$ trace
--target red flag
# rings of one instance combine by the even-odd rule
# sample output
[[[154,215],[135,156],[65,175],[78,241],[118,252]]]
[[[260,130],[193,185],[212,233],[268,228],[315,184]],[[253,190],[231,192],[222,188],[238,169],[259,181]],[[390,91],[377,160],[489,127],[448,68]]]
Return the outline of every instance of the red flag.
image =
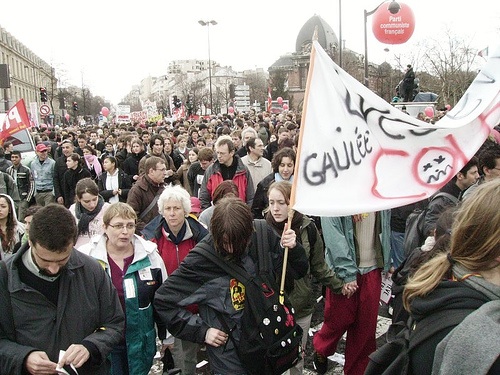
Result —
[[[2,127],[0,131],[0,141],[3,142],[3,140],[16,133],[22,130],[26,129],[30,127],[30,122],[23,98],[22,100],[21,98],[9,111],[3,120]]]
[[[267,112],[271,112],[272,104],[272,100],[271,89],[272,88],[268,87],[268,99],[267,108]]]

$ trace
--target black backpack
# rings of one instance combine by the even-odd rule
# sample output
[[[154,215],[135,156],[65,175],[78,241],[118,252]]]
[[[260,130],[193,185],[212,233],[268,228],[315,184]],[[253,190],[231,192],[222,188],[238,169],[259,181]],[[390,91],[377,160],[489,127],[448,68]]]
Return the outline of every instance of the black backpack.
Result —
[[[204,243],[198,243],[199,253],[216,264],[231,276],[235,278],[245,286],[245,295],[244,310],[241,322],[241,329],[240,342],[236,343],[231,333],[234,328],[229,327],[222,314],[217,313],[220,322],[232,341],[242,364],[249,374],[262,375],[279,375],[297,364],[302,358],[302,329],[296,322],[293,309],[286,295],[282,305],[279,300],[279,288],[275,279],[269,269],[269,257],[266,250],[268,245],[268,230],[265,220],[254,220],[257,240],[258,268],[257,276],[253,277],[243,268],[233,263],[224,260]]]
[[[401,322],[390,325],[387,335],[387,342],[369,356],[369,362],[365,371],[364,375],[412,375],[410,364],[410,354],[413,349],[442,330],[458,325],[462,320],[474,310],[469,309],[445,310],[416,322],[410,317],[406,324]]]
[[[430,198],[426,207],[424,208],[419,207],[413,210],[406,219],[405,236],[404,234],[403,247],[405,256],[407,256],[416,248],[423,245],[427,237],[424,231],[425,217],[429,207],[430,202],[439,197],[445,197],[451,200],[454,204],[458,204],[459,200],[454,196],[448,193],[443,192],[439,192]]]

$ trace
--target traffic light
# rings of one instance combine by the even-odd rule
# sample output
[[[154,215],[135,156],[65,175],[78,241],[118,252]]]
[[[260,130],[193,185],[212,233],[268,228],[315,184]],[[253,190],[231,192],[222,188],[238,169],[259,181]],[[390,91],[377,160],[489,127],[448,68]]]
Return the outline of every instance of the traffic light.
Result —
[[[41,102],[46,103],[48,100],[47,92],[45,88],[46,87],[40,87],[40,98]]]
[[[72,109],[73,107],[73,111],[76,111],[74,112],[78,111],[78,104],[75,100],[73,103]]]

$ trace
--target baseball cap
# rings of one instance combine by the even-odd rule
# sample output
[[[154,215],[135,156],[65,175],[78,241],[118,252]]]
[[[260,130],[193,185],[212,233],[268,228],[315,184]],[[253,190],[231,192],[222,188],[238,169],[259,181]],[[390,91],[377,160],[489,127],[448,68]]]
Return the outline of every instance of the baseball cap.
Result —
[[[45,144],[41,143],[36,146],[36,151],[38,152],[42,152],[48,150],[48,148]]]
[[[190,198],[191,202],[191,213],[200,213],[201,211],[201,204],[200,200],[196,197],[192,197]]]

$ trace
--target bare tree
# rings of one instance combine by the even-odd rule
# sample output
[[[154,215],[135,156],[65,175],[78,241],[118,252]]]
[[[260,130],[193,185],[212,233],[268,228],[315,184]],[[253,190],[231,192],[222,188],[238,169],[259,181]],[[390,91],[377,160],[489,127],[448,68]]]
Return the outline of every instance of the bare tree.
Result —
[[[420,43],[413,49],[412,60],[417,76],[420,80],[420,86],[423,91],[430,91],[438,94],[440,103],[445,104],[456,104],[464,94],[476,76],[480,66],[478,61],[477,50],[471,46],[471,40],[467,40],[454,34],[450,30],[446,30],[439,39],[428,39]],[[407,65],[400,62],[405,61],[403,56],[395,57],[401,68]]]
[[[273,99],[280,97],[284,99],[290,99],[288,93],[287,85],[288,79],[288,75],[286,71],[277,69],[270,74],[270,86],[272,91],[272,95]],[[289,103],[290,107],[292,107],[293,103]]]
[[[250,103],[254,103],[256,101],[262,104],[266,102],[267,100],[268,84],[266,76],[264,74],[257,72],[251,72],[246,74],[244,79],[246,83],[249,87],[250,95]]]

